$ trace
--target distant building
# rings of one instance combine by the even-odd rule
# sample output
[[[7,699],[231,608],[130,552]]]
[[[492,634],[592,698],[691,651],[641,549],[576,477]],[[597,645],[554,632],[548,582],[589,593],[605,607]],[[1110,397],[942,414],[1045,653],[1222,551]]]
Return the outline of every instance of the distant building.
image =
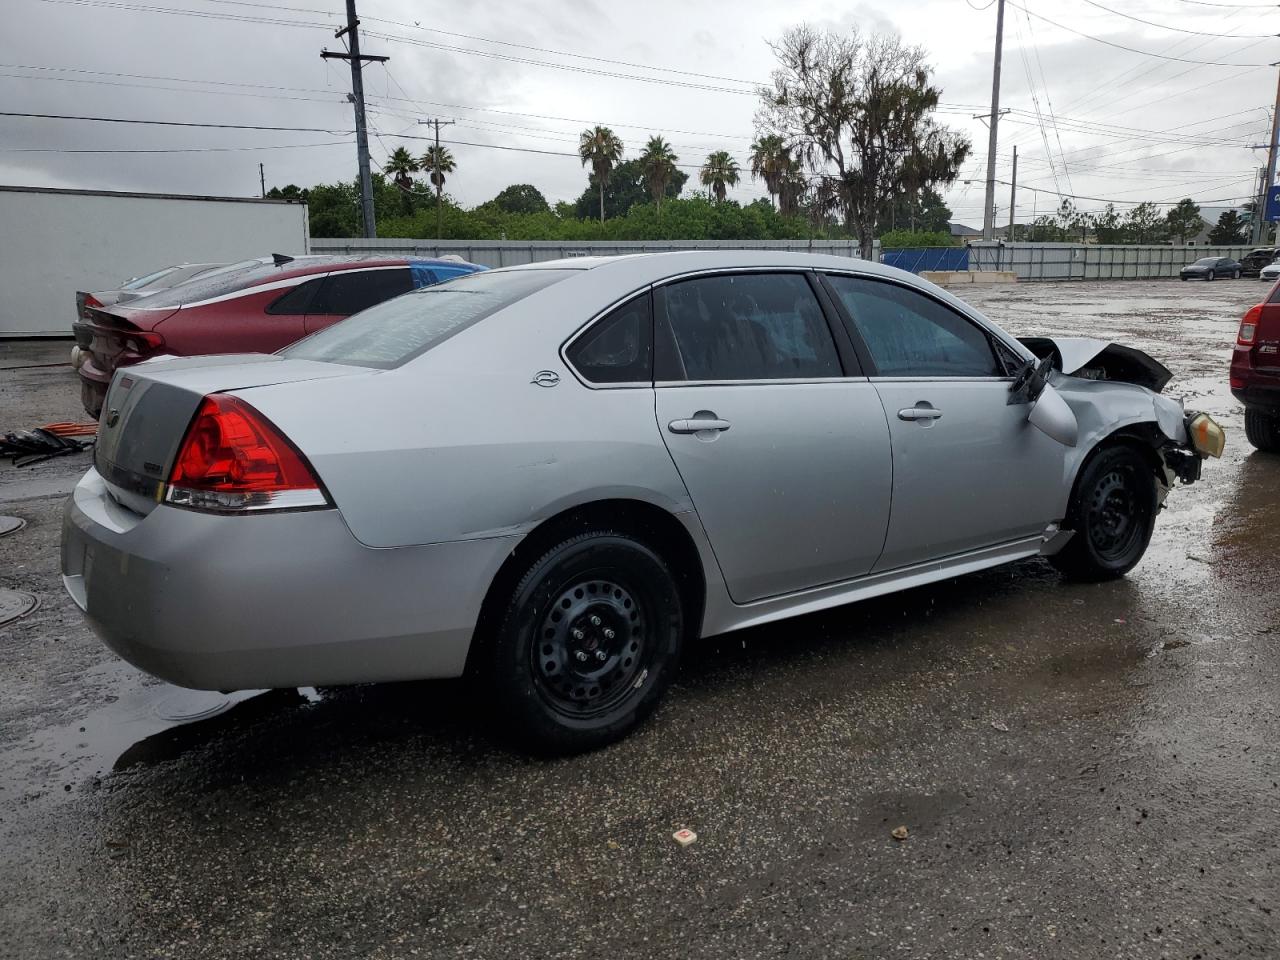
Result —
[[[982,230],[963,224],[949,221],[948,226],[949,231],[954,240],[961,242],[965,242],[982,239]]]

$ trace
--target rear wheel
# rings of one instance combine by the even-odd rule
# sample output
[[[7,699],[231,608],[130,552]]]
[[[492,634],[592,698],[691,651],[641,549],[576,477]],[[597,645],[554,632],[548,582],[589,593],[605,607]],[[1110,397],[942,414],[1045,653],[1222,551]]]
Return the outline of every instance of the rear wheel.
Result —
[[[1232,278],[1236,280],[1241,278],[1241,270],[1235,270],[1232,274]]]
[[[1049,559],[1066,577],[1077,580],[1096,581],[1119,577],[1131,570],[1143,556],[1151,538],[1156,510],[1156,482],[1152,470],[1142,455],[1131,446],[1112,446],[1096,452],[1082,469],[1065,524],[1076,533],[1063,549]]]
[[[624,534],[604,530],[567,538],[530,565],[514,591],[493,641],[490,675],[502,733],[523,746],[544,752],[567,753],[598,748],[625,735],[653,710],[669,684],[678,661],[684,625],[679,591],[672,573],[661,557],[646,545]]]
[[[1245,415],[1246,436],[1251,444],[1260,451],[1272,453],[1280,453],[1280,415],[1255,408],[1246,408]]]

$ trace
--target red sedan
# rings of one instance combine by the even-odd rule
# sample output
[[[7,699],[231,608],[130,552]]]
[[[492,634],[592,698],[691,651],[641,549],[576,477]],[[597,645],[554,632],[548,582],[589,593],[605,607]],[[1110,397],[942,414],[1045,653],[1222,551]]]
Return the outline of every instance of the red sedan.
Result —
[[[159,356],[229,353],[271,353],[311,333],[394,296],[485,268],[467,262],[434,259],[315,256],[288,257],[276,255],[231,266],[141,299],[105,307],[88,307],[85,319],[75,324],[78,341],[89,344],[86,358],[79,371],[83,406],[93,417],[99,417],[110,380],[118,367]]]

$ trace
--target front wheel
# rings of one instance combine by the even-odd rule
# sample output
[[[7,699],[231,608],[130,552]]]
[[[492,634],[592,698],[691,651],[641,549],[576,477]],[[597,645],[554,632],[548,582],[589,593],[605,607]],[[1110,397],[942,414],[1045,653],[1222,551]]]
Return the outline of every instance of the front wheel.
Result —
[[[1066,525],[1076,533],[1060,552],[1050,557],[1051,563],[1069,579],[1086,581],[1099,581],[1123,576],[1141,560],[1152,535],[1157,504],[1155,477],[1149,465],[1138,451],[1129,446],[1112,446],[1095,453],[1082,469],[1069,509]]]
[[[1270,453],[1280,453],[1280,415],[1255,408],[1245,408],[1245,424],[1247,440],[1258,450]]]
[[[1232,276],[1233,279],[1238,280],[1241,278],[1241,270],[1234,270]]]
[[[1214,270],[1210,269],[1206,275],[1206,281],[1212,281],[1216,279],[1216,274]]]
[[[648,546],[624,534],[603,530],[567,538],[531,564],[515,589],[493,641],[490,678],[502,734],[538,752],[568,753],[594,749],[621,738],[652,712],[671,681],[678,662],[684,626],[681,600],[674,576],[663,559]]]

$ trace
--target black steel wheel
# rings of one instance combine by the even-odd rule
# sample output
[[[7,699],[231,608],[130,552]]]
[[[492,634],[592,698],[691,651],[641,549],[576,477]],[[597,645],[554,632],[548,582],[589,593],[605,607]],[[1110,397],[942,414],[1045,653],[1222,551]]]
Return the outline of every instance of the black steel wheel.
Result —
[[[531,563],[513,593],[493,642],[491,675],[502,732],[522,745],[541,752],[568,753],[596,748],[620,738],[642,721],[657,705],[677,665],[684,626],[680,594],[674,577],[662,557],[637,539],[612,531],[599,531],[568,538]]]
[[[1132,446],[1118,445],[1104,448],[1092,455],[1080,473],[1064,525],[1075,534],[1062,550],[1049,559],[1059,570],[1072,579],[1100,580],[1123,576],[1140,561],[1151,539],[1157,504],[1156,479],[1152,468],[1142,454]]]

